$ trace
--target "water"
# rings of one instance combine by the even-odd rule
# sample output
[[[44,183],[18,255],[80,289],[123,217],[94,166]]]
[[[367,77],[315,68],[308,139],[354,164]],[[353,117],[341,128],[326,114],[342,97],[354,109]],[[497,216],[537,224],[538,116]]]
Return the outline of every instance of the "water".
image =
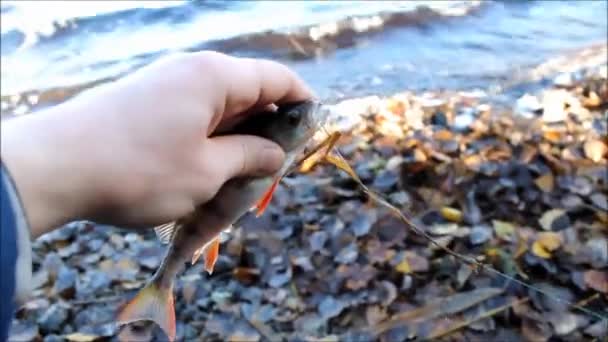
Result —
[[[394,1],[374,2],[352,1],[195,1],[116,1],[50,2],[2,1],[1,20],[2,87],[3,111],[12,111],[26,94],[37,94],[33,102],[58,101],[92,84],[123,75],[171,51],[191,51],[213,49],[238,55],[273,58],[291,66],[324,98],[395,92],[406,89],[471,88],[488,86],[554,56],[596,44],[607,44],[607,1],[445,1]],[[357,16],[357,21],[347,21],[348,16]]]

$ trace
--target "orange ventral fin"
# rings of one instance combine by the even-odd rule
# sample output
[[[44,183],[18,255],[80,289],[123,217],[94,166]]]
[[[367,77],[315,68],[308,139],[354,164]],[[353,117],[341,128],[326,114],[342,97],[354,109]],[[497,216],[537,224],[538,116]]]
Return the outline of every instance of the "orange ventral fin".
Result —
[[[257,217],[261,216],[269,204],[276,189],[280,181],[280,177],[274,181],[270,187],[266,192],[261,198],[256,205],[257,210],[256,217]]]
[[[209,244],[206,248],[204,255],[204,267],[208,274],[210,275],[213,273],[214,267],[219,255],[220,240],[219,235],[214,239]]]

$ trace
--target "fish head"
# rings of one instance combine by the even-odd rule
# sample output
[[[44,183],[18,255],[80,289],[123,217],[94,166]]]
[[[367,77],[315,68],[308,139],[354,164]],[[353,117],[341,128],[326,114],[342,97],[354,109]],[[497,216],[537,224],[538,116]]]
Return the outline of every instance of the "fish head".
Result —
[[[327,112],[319,101],[312,100],[283,104],[275,111],[269,112],[265,112],[250,116],[245,120],[237,125],[232,131],[241,134],[246,134],[255,135],[272,141],[278,144],[288,154],[296,153],[303,148],[314,135],[327,118]]]

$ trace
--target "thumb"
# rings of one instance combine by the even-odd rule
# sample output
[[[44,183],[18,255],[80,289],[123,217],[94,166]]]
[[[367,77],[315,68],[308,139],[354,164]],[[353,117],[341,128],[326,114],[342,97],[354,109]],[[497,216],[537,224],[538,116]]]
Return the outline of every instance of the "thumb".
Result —
[[[285,154],[279,145],[269,140],[255,136],[245,135],[228,135],[210,138],[208,148],[210,159],[216,162],[214,167],[223,182],[238,176],[264,176],[269,175],[279,170],[285,158]]]

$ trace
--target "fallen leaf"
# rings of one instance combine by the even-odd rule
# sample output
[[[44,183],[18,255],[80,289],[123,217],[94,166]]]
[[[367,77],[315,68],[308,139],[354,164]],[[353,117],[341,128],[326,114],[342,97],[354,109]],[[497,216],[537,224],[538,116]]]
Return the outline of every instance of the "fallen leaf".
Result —
[[[539,241],[535,241],[532,246],[532,253],[535,255],[544,259],[548,259],[551,258],[551,254],[547,251]]]
[[[541,227],[545,230],[561,230],[566,228],[570,225],[570,221],[568,216],[564,210],[560,209],[552,209],[545,212],[539,220]]]
[[[537,240],[545,249],[549,251],[553,251],[560,247],[562,243],[562,239],[560,234],[559,233],[551,232],[542,232],[538,234]]]
[[[584,273],[584,279],[586,284],[590,287],[600,292],[604,293],[608,293],[608,272],[604,272],[596,270],[590,270]]]
[[[67,340],[75,342],[90,342],[95,340],[100,337],[99,336],[88,334],[80,333],[76,332],[78,333],[73,333],[64,336]]]
[[[554,187],[554,177],[552,173],[547,173],[535,179],[535,183],[540,190],[547,193],[553,191]]]
[[[457,209],[449,207],[442,207],[440,211],[441,215],[447,220],[454,222],[461,222],[463,216],[461,211]]]
[[[397,265],[395,269],[399,272],[407,274],[411,273],[411,268],[408,261],[406,257],[404,257],[402,261]]]
[[[515,228],[513,224],[503,221],[497,220],[493,220],[493,225],[495,232],[497,236],[504,240],[511,241],[512,237],[513,233],[514,235]]]
[[[608,148],[605,143],[600,140],[588,140],[584,145],[584,151],[587,158],[595,162],[600,162],[608,150]]]

